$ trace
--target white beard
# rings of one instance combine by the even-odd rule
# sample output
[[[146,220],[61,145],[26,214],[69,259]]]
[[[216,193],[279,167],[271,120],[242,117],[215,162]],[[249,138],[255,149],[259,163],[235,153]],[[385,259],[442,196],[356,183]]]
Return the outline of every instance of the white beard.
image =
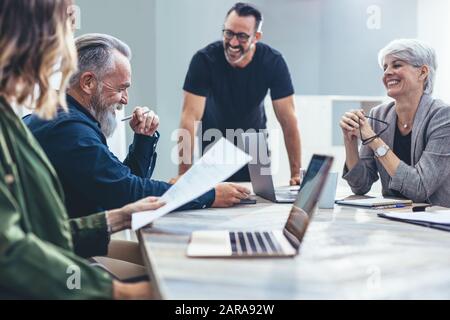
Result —
[[[94,117],[100,124],[100,129],[107,139],[112,136],[114,132],[117,127],[117,120],[113,110],[121,110],[124,106],[121,104],[115,104],[107,106],[104,102],[100,94],[101,90],[98,91],[93,97],[91,101],[90,111]]]
[[[116,117],[114,113],[108,109],[105,112],[101,114],[97,114],[97,120],[99,121],[102,133],[104,134],[106,138],[108,138],[112,136],[115,131],[117,127],[117,122]]]

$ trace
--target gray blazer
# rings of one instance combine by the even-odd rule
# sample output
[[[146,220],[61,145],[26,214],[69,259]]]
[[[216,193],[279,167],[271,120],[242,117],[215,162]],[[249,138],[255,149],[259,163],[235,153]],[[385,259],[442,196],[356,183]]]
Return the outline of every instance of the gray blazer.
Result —
[[[367,146],[362,146],[360,150],[360,160],[354,168],[349,171],[345,168],[343,177],[349,184],[354,193],[360,195],[367,193],[374,182],[381,178],[383,196],[393,196],[391,190],[395,190],[415,202],[425,202],[435,205],[450,207],[450,106],[439,100],[434,99],[429,95],[423,94],[414,120],[411,141],[411,167],[401,161],[394,177],[391,178],[379,161],[375,158],[372,150]],[[381,139],[392,149],[394,142],[395,128],[397,121],[397,116],[395,110],[395,102],[376,106],[370,113],[370,116],[390,123],[388,130],[381,135]],[[381,132],[384,126],[381,122],[370,120],[374,132]]]

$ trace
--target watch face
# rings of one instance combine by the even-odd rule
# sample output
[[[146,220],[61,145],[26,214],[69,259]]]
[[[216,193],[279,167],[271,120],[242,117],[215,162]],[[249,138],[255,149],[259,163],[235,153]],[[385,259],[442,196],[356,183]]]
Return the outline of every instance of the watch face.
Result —
[[[389,150],[390,149],[386,146],[382,146],[376,149],[376,155],[379,157],[385,156]]]

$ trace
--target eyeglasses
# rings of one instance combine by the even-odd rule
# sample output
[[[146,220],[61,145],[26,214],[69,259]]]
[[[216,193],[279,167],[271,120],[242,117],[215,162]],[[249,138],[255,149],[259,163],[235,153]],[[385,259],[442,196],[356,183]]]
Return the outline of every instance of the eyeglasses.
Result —
[[[227,40],[232,40],[236,35],[237,40],[241,43],[247,43],[250,38],[252,36],[242,32],[238,33],[235,33],[232,31],[228,29],[224,29],[222,30],[224,38]]]
[[[359,119],[359,126],[360,138],[362,142],[362,145],[366,145],[371,143],[372,142],[376,139],[380,137],[388,128],[389,127],[389,123],[385,122],[385,121],[374,118],[369,116],[365,116],[366,118],[371,119],[378,122],[383,123],[386,127],[377,134],[376,134],[373,136],[366,139],[365,140],[362,136],[361,127],[361,119]]]

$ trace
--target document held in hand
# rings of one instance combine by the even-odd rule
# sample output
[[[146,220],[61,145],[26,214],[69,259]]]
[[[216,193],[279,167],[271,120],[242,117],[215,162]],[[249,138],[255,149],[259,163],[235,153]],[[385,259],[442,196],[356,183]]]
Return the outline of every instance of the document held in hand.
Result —
[[[132,229],[137,230],[151,223],[157,219],[167,214],[200,196],[212,189],[218,184],[224,181],[252,160],[252,157],[241,150],[223,137],[197,162],[159,199],[167,204],[157,210],[134,213],[132,217]]]

